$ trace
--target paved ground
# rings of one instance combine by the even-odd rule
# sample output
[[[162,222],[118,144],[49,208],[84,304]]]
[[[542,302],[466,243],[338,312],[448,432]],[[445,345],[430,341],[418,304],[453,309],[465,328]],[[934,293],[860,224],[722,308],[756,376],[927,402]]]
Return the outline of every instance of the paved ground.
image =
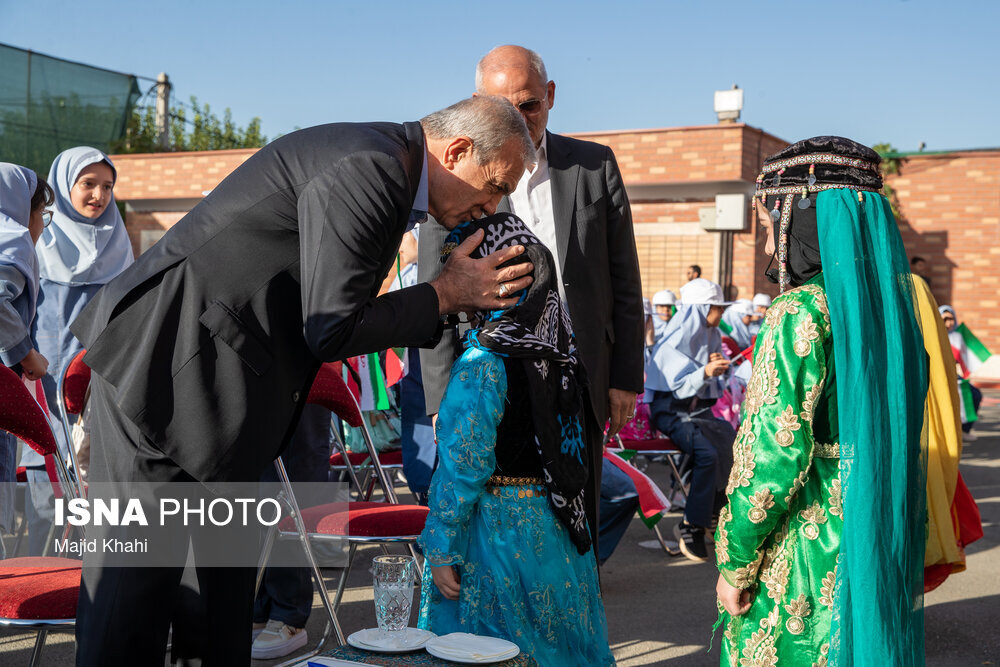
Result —
[[[639,547],[638,542],[649,540],[653,535],[636,519],[602,574],[611,643],[620,667],[667,664],[678,667],[718,664],[718,644],[708,652],[711,627],[716,617],[714,595],[716,572],[712,564],[698,564]],[[942,667],[1000,664],[1000,635],[995,628],[1000,615],[1000,412],[1000,392],[988,392],[976,441],[967,442],[961,468],[966,482],[979,504],[986,536],[968,549],[968,570],[950,579],[925,599],[927,665]],[[368,568],[372,552],[360,552],[339,617],[347,633],[374,624],[374,613]],[[29,634],[0,631],[0,666],[27,665],[32,642]],[[70,634],[51,635],[43,655],[43,665],[72,665],[73,643]],[[317,597],[307,630],[312,640],[322,633],[324,616]],[[654,465],[649,469],[655,480],[667,482],[665,467]],[[677,518],[664,519],[664,528],[669,530]],[[274,661],[253,663],[257,666],[278,664]],[[328,585],[336,585],[331,571]]]

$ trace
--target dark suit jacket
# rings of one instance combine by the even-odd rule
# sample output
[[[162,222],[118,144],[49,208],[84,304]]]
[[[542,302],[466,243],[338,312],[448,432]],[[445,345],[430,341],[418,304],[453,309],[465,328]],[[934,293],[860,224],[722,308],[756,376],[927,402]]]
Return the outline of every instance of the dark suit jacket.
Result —
[[[608,418],[608,387],[638,392],[643,391],[643,315],[640,278],[630,209],[620,173],[613,152],[606,146],[549,133],[546,138],[557,246],[554,254],[560,263],[567,301],[582,360],[590,382],[589,394],[594,414],[602,427]],[[447,382],[449,370],[456,355],[457,335],[453,332],[446,332],[436,349],[420,351],[428,414],[436,413]],[[440,249],[448,232],[438,224],[429,222],[420,230],[418,276],[421,281],[432,280],[440,271]],[[509,199],[501,201],[500,210],[510,211]]]
[[[71,328],[87,349],[86,362],[115,388],[115,401],[124,415],[135,423],[150,442],[200,482],[255,480],[288,442],[320,363],[395,346],[418,346],[435,337],[440,325],[436,292],[426,283],[376,298],[381,281],[393,264],[412,206],[424,160],[424,139],[419,123],[329,124],[294,132],[269,144],[240,166],[132,266],[100,291]]]

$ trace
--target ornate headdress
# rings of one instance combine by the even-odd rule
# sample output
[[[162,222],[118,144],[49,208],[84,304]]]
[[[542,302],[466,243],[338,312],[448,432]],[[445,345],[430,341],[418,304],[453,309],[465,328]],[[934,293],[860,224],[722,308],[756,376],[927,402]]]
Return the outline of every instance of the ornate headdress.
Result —
[[[791,282],[788,265],[789,249],[789,229],[800,219],[808,218],[811,225],[815,226],[815,193],[836,188],[848,188],[856,191],[879,192],[882,187],[882,180],[879,169],[880,156],[872,149],[846,138],[835,136],[818,136],[798,142],[767,158],[756,181],[756,195],[769,208],[772,221],[778,225],[776,249],[779,267],[777,281],[782,292]]]

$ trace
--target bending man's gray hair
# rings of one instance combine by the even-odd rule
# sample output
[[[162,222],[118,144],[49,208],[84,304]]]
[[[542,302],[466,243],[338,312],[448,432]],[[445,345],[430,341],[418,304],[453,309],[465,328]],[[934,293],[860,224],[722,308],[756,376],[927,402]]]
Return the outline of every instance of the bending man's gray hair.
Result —
[[[491,60],[491,56],[497,49],[506,48],[514,45],[505,45],[496,47],[480,59],[476,66],[475,77],[475,84],[477,92],[483,93],[485,87],[484,83],[486,68],[484,64]],[[540,55],[533,50],[518,46],[517,49],[520,49],[528,55],[530,67],[540,78],[543,83],[548,81],[546,69],[543,61]],[[506,65],[503,62],[490,65],[489,69],[501,69]]]
[[[477,164],[481,165],[495,160],[508,141],[513,139],[519,143],[520,153],[525,169],[536,163],[536,151],[523,117],[512,104],[503,97],[487,95],[477,95],[425,116],[420,121],[425,134],[436,139],[446,139],[463,136],[471,139]]]

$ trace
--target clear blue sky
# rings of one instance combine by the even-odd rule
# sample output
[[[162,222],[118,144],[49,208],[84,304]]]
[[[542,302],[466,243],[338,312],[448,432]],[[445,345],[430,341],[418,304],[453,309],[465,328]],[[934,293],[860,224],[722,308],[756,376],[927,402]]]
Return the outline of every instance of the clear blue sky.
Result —
[[[566,132],[713,124],[712,92],[736,84],[745,89],[744,121],[790,141],[818,134],[843,134],[868,144],[890,142],[901,150],[914,150],[924,141],[928,150],[1000,146],[1000,3],[995,0],[843,0],[822,2],[753,0],[552,2],[542,0],[497,2],[395,1],[341,1],[175,0],[168,2],[102,0],[92,3],[0,0],[0,42],[149,78],[167,71],[182,101],[194,95],[220,113],[229,106],[240,125],[258,115],[268,136],[331,121],[412,120],[471,93],[476,60],[496,44],[517,43],[539,51],[557,88],[549,129]]]

